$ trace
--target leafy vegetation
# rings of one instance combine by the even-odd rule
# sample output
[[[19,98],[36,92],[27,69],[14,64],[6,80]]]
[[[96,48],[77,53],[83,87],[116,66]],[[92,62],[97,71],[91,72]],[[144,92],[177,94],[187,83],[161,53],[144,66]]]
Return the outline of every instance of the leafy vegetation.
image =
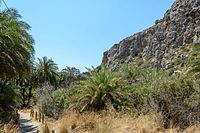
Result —
[[[63,69],[60,73],[60,79],[59,83],[61,88],[65,88],[70,86],[76,81],[81,79],[81,77],[80,70],[75,68],[76,67],[67,67]]]
[[[193,73],[195,77],[196,75],[199,79],[200,75],[200,72],[199,74],[200,70],[200,45],[196,45],[194,46],[193,47],[193,52],[190,58],[189,63],[190,65],[191,63],[192,70],[191,68],[191,73]]]
[[[12,119],[17,119],[17,115],[15,111],[15,108],[13,107],[19,106],[19,100],[20,100],[18,95],[17,92],[18,87],[11,84],[11,83],[4,81],[0,81],[0,122],[9,121]]]
[[[57,63],[56,65],[52,59],[48,59],[47,57],[42,57],[44,58],[38,59],[39,61],[39,63],[36,63],[35,73],[35,77],[36,81],[40,84],[42,84],[46,82],[47,82],[54,86],[57,86],[58,80],[58,70]]]
[[[34,49],[33,47],[34,41],[30,34],[29,35],[28,30],[31,28],[28,24],[23,21],[21,21],[21,17],[15,9],[10,9],[0,13],[0,25],[1,23],[0,30],[1,30],[0,35],[0,70],[1,72],[0,79],[4,80],[9,79],[15,79],[21,77],[30,73],[31,67],[31,62],[33,61]]]
[[[47,97],[46,98],[43,102],[42,104],[43,110],[47,116],[50,116],[54,118],[58,118],[59,116],[67,105],[70,100],[69,97],[70,99],[69,95],[69,91],[61,89],[59,89],[55,91],[49,96]]]
[[[188,71],[188,73],[181,73],[181,69],[185,70],[185,68],[180,68],[180,73],[176,73],[177,69],[165,70],[160,70],[142,66],[143,65],[138,66],[133,64],[123,64],[119,70],[112,72],[102,67],[97,69],[88,69],[89,71],[87,78],[76,79],[77,82],[67,85],[66,89],[60,89],[53,91],[49,97],[44,101],[43,107],[46,114],[55,118],[58,118],[60,113],[62,113],[64,109],[69,110],[71,109],[82,113],[95,111],[96,112],[100,112],[108,110],[111,110],[115,112],[129,112],[135,116],[139,116],[151,113],[159,113],[160,125],[165,128],[174,127],[185,128],[189,126],[200,122],[200,86],[199,78],[192,74],[199,73],[198,69],[194,69],[198,71]],[[198,58],[192,58],[198,56],[195,48],[191,55],[192,61],[187,64],[192,65],[198,61]],[[74,73],[71,77],[76,77]],[[76,75],[81,75],[80,73]]]
[[[85,109],[94,110],[98,111],[99,110],[107,108],[118,108],[123,104],[122,101],[125,97],[126,96],[123,91],[122,85],[119,78],[114,77],[114,75],[110,72],[108,72],[103,69],[97,73],[93,74],[92,77],[82,83],[80,87],[82,87],[78,101],[78,105],[82,105],[81,106],[80,112],[84,111]]]
[[[21,20],[21,16],[19,15],[17,10],[13,9],[9,9],[4,11],[0,13],[0,73],[1,71],[0,78],[0,119],[1,117],[0,123],[8,122],[8,121],[12,119],[17,120],[17,114],[15,108],[20,105],[19,104],[19,95],[16,91],[20,88],[19,87],[16,81],[21,78],[23,78],[27,77],[31,75],[32,64],[34,55],[34,46],[33,48],[34,41],[32,37],[28,32],[30,28],[30,26],[25,22]]]

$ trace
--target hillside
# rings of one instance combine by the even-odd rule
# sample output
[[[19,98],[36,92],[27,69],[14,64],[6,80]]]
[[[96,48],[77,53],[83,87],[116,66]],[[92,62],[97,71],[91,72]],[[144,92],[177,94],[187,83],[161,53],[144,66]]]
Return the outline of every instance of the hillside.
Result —
[[[190,51],[190,47],[195,37],[199,36],[200,32],[200,0],[176,0],[169,10],[167,10],[162,19],[155,21],[155,25],[141,32],[135,34],[124,39],[110,48],[110,49],[103,54],[102,64],[113,69],[118,68],[116,67],[125,62],[131,62],[139,59],[150,64],[154,67],[167,69],[176,66],[180,65],[187,58]]]

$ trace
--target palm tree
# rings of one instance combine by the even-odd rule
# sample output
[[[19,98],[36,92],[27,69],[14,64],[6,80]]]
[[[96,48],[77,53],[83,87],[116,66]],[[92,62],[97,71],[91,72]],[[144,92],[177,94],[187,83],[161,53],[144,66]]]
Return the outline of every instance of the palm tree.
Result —
[[[60,76],[60,83],[62,87],[68,87],[74,82],[80,79],[80,70],[75,68],[76,67],[67,67],[61,71]]]
[[[57,81],[59,76],[58,74],[58,70],[57,63],[56,65],[52,59],[48,59],[47,57],[42,57],[44,58],[39,59],[41,58],[38,58],[39,62],[37,63],[36,64],[35,73],[35,77],[36,81],[40,84],[42,84],[46,82],[47,82],[54,86],[57,86]]]
[[[81,97],[80,95],[78,101],[78,107],[81,107],[80,111],[82,112],[83,111],[86,109],[96,110],[100,110],[104,108],[109,108],[111,107],[112,109],[117,108],[122,105],[124,98],[125,100],[125,95],[122,90],[122,85],[121,87],[120,79],[113,76],[113,74],[104,70],[100,70],[98,73],[94,74],[91,78],[86,81],[83,81],[83,84],[80,86],[83,87],[83,88],[80,93]]]
[[[30,34],[29,35],[28,31],[31,27],[26,23],[25,22],[20,20],[22,18],[21,17],[15,9],[11,9],[0,13],[0,69],[1,73],[0,75],[0,79],[3,80],[17,79],[17,78],[30,73],[31,67],[31,63],[33,59],[34,53],[34,49],[33,47],[34,41]]]

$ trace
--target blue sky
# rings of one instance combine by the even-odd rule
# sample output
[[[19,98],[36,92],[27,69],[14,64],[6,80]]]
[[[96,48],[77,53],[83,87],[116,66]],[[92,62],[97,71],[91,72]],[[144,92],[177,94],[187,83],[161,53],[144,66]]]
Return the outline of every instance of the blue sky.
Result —
[[[61,70],[66,66],[73,66],[84,71],[84,67],[98,66],[101,63],[103,52],[111,48],[113,44],[117,43],[126,37],[143,30],[154,24],[155,20],[162,18],[166,10],[170,8],[174,0],[53,0],[5,0],[8,6],[16,8],[23,17],[23,20],[27,22],[32,28],[30,32],[35,40],[36,58],[46,56],[53,59],[58,65]]]

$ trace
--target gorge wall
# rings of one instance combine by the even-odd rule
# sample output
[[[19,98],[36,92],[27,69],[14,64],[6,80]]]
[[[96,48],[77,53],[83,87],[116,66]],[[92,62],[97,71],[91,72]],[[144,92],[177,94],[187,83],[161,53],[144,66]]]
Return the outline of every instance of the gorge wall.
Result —
[[[138,58],[144,61],[148,61],[153,67],[157,67],[167,69],[172,67],[176,65],[178,60],[180,62],[187,59],[190,50],[190,47],[194,40],[200,36],[200,0],[176,0],[172,6],[171,9],[167,10],[162,19],[156,20],[153,26],[141,32],[135,34],[122,40],[119,44],[116,44],[103,54],[102,64],[113,69],[117,68],[120,64],[128,62],[132,62]]]

